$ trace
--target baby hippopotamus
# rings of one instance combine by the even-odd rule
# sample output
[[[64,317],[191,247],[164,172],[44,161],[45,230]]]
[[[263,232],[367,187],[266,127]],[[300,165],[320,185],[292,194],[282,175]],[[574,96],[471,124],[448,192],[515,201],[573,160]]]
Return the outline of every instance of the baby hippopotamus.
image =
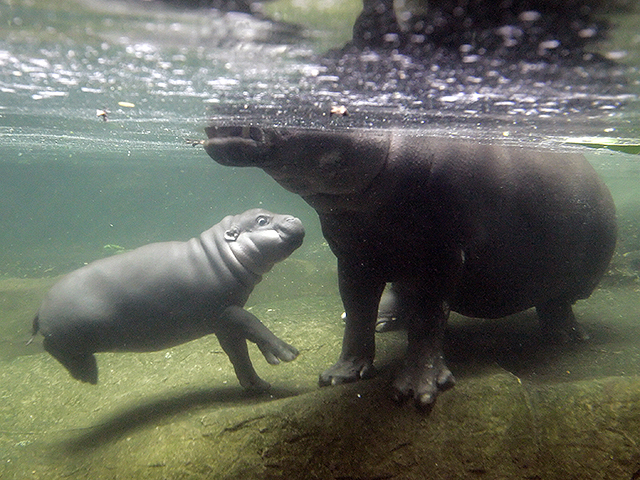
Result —
[[[394,283],[384,304],[383,321],[397,317],[407,328],[408,344],[404,365],[394,381],[394,396],[398,400],[412,396],[421,408],[432,405],[438,393],[454,385],[454,379],[443,358],[442,345],[449,309],[470,317],[497,318],[535,307],[544,333],[562,340],[586,338],[572,312],[572,303],[589,296],[606,270],[616,243],[615,205],[608,190],[583,155],[486,144],[464,140],[429,137],[399,130],[266,128],[254,126],[210,126],[204,148],[212,158],[223,165],[260,167],[285,188],[300,195],[318,212],[324,236],[338,260],[339,287],[346,314],[342,351],[336,364],[320,375],[320,385],[340,384],[371,376],[374,372],[375,330],[379,301],[386,282]]]
[[[53,286],[46,296],[33,322],[33,335],[40,331],[44,336],[44,348],[70,371],[73,378],[96,385],[98,372],[94,353],[109,351],[151,351],[160,350],[214,333],[231,361],[241,386],[253,390],[266,390],[271,386],[257,375],[249,358],[246,339],[256,343],[270,364],[294,360],[299,351],[278,338],[253,315],[243,308],[254,287],[276,263],[286,258],[303,243],[304,230],[300,220],[292,216],[275,214],[261,209],[253,209],[234,216],[228,216],[198,237],[182,242],[175,241],[149,244],[131,251],[93,262],[65,276]]]

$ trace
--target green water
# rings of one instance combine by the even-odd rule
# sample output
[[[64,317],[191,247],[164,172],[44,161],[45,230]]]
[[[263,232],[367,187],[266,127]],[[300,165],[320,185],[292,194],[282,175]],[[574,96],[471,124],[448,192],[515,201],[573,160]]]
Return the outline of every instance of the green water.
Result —
[[[372,86],[352,72],[339,82],[321,55],[348,42],[361,2],[279,1],[265,6],[266,14],[280,23],[212,10],[185,11],[149,2],[0,0],[0,478],[586,478],[639,478],[640,460],[638,429],[640,397],[640,297],[640,157],[570,145],[564,140],[586,136],[638,143],[639,42],[636,15],[615,17],[616,30],[599,48],[601,52],[624,52],[610,85],[566,84],[576,70],[543,85],[524,77],[492,89],[469,93],[473,75],[459,85],[443,76],[430,78],[429,89],[442,84],[441,98],[424,98],[397,79],[420,68],[400,55],[394,61],[395,72]],[[495,323],[454,317],[448,337],[447,358],[460,384],[441,396],[431,416],[391,404],[385,394],[404,342],[401,334],[379,336],[380,379],[344,387],[317,390],[317,375],[338,357],[342,331],[335,262],[322,238],[315,211],[259,170],[226,168],[212,161],[198,144],[210,119],[247,120],[263,123],[321,125],[330,122],[377,128],[410,128],[426,135],[494,139],[511,144],[582,151],[605,179],[617,204],[620,236],[612,267],[593,297],[576,305],[576,315],[593,337],[584,345],[557,347],[544,344],[531,311]],[[249,301],[253,312],[302,354],[294,363],[269,367],[255,348],[250,351],[257,371],[273,385],[272,393],[253,398],[240,391],[230,364],[214,338],[205,338],[159,353],[98,355],[101,377],[97,387],[78,383],[38,344],[25,345],[38,304],[57,277],[96,259],[151,242],[189,239],[229,214],[257,206],[301,217],[307,232],[303,246],[264,278]],[[328,119],[328,107],[346,103],[350,117]]]

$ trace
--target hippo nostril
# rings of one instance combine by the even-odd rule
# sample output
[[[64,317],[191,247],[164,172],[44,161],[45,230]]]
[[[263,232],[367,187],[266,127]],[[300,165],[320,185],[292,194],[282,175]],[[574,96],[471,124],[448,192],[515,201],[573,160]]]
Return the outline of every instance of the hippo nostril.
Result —
[[[246,139],[253,140],[257,142],[263,142],[264,138],[263,132],[261,128],[253,126],[244,126],[240,128],[240,137]]]
[[[225,127],[220,129],[220,132],[221,136],[236,137],[242,137],[243,135],[243,131],[242,127],[236,126],[228,126],[230,127]]]
[[[257,142],[263,142],[264,140],[264,136],[263,131],[261,128],[255,127],[250,127],[249,130],[249,137],[253,140]]]

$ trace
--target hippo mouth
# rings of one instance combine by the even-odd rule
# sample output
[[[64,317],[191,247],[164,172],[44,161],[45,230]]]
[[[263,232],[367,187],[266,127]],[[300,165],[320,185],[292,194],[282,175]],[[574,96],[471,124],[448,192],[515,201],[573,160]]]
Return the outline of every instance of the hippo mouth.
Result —
[[[275,132],[272,128],[267,130],[254,126],[210,126],[205,129],[208,139],[204,144],[204,148],[211,157],[219,163],[226,166],[261,166],[267,161],[275,136]]]
[[[305,232],[301,221],[295,217],[287,217],[275,228],[280,237],[286,244],[290,245],[293,249],[297,249],[302,244],[305,234]]]
[[[297,129],[285,128],[281,129],[271,128],[263,128],[249,125],[221,126],[212,125],[204,129],[209,139],[204,143],[204,148],[210,157],[220,164],[225,166],[248,167],[252,166],[262,168],[287,190],[302,195],[308,194],[315,191],[312,179],[312,166],[306,169],[305,175],[300,175],[300,167],[303,162],[296,162],[296,166],[280,161],[282,146],[287,140],[299,133]]]

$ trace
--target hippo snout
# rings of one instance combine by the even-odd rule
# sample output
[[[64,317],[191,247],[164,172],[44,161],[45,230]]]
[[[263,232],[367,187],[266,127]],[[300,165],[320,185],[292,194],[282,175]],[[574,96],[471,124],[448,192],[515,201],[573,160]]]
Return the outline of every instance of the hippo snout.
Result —
[[[293,216],[285,216],[282,220],[279,226],[279,229],[281,236],[286,237],[287,241],[301,245],[305,234],[304,228],[301,221],[297,218]]]
[[[258,127],[246,126],[212,126],[205,129],[208,139],[204,142],[204,147],[208,154],[218,162],[224,165],[233,166],[240,166],[259,165],[264,163],[268,160],[270,148],[272,144],[272,135],[268,131]]]

